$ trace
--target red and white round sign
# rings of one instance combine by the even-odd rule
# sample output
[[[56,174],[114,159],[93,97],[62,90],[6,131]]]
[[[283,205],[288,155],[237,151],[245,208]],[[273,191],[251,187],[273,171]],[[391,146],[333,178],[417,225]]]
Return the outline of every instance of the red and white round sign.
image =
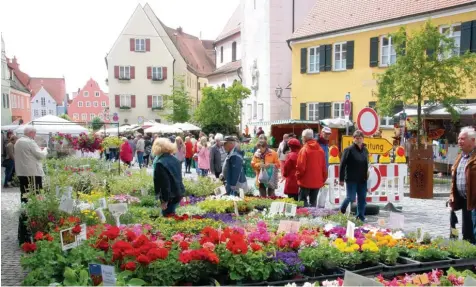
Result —
[[[366,136],[370,136],[374,134],[378,130],[379,126],[379,118],[375,110],[371,108],[366,107],[361,110],[358,115],[357,120],[357,125],[358,129],[362,131]]]
[[[371,166],[369,169],[369,176],[367,185],[370,192],[372,192],[376,191],[379,187],[381,183],[382,178],[379,169],[374,166]]]

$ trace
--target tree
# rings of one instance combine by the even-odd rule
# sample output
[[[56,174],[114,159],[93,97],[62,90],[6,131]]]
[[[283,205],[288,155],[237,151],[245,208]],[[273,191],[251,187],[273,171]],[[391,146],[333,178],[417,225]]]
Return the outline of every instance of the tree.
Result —
[[[382,115],[391,115],[396,102],[401,101],[405,105],[417,105],[417,146],[421,145],[422,109],[422,103],[427,100],[430,105],[442,105],[451,115],[453,120],[457,120],[460,115],[455,105],[461,103],[461,98],[465,97],[476,85],[476,55],[468,52],[459,56],[453,54],[460,51],[456,46],[453,39],[439,32],[437,27],[427,20],[422,30],[414,31],[408,38],[405,28],[401,28],[397,33],[391,35],[397,55],[396,63],[391,65],[384,73],[375,75],[378,87],[377,98],[378,96],[377,108]]]
[[[227,132],[236,131],[236,127],[240,122],[240,118],[242,106],[242,101],[246,99],[251,93],[251,91],[240,83],[236,82],[231,86],[227,88],[217,87],[206,87],[202,89],[202,99],[194,115],[195,121],[200,124],[204,131],[217,132]]]
[[[66,120],[71,121],[70,117],[66,114],[61,114],[63,115],[59,115],[58,117]]]
[[[171,113],[166,113],[165,116],[168,120],[174,123],[179,123],[188,122],[191,118],[191,112],[190,114],[191,106],[191,99],[188,92],[185,87],[185,81],[183,76],[176,76],[175,79],[175,85],[172,85],[172,95],[163,95],[164,101],[164,106],[165,110],[171,110]]]
[[[98,117],[94,117],[92,121],[91,122],[91,126],[94,132],[95,131],[96,131],[102,128],[104,124],[104,122]]]

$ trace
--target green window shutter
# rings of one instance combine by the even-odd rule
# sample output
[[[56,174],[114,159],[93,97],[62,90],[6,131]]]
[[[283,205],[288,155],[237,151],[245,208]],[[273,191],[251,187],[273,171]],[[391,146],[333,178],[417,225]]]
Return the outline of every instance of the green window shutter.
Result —
[[[332,113],[331,115],[332,109],[332,103],[330,102],[326,102],[328,103],[324,103],[324,118],[322,119],[328,119],[332,118]]]
[[[326,60],[325,65],[325,71],[331,71],[332,69],[332,45],[325,45],[326,52],[325,53]]]
[[[327,46],[323,45],[319,47],[319,66],[319,70],[320,72],[324,72],[325,71],[326,63],[326,47]]]
[[[372,37],[374,38],[370,38],[370,67],[377,67],[378,65],[378,58],[379,52],[378,54],[379,46],[379,38],[377,37]]]
[[[307,104],[305,103],[301,103],[300,106],[300,120],[306,120],[307,118]]]
[[[473,20],[472,22],[472,26],[471,41],[471,45],[470,50],[472,53],[476,53],[476,20]]]
[[[348,41],[346,47],[347,45],[347,47],[346,54],[347,52],[346,59],[346,69],[353,69],[354,65],[354,41]]]
[[[325,103],[319,103],[318,106],[318,119],[321,120],[325,119]]]
[[[300,70],[301,73],[306,73],[307,71],[307,48],[301,48],[301,57],[300,61],[301,65]]]
[[[471,36],[472,32],[471,31],[472,23],[470,20],[469,22],[465,22],[461,24],[461,31],[460,54],[464,54],[465,53],[471,49]]]

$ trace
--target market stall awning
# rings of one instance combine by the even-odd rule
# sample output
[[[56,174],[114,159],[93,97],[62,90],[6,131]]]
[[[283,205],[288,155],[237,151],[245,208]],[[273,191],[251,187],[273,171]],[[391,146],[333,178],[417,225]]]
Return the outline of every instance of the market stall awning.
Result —
[[[169,134],[173,134],[182,133],[182,130],[178,128],[168,125],[157,123],[156,124],[144,130],[144,133],[154,133]]]
[[[53,115],[47,115],[40,118],[36,119],[32,121],[27,124],[35,127],[38,135],[47,135],[50,133],[58,133],[58,132],[75,135],[78,135],[82,133],[88,133],[88,129],[85,128],[80,125],[75,123]],[[23,134],[25,126],[24,124],[14,131],[17,134]]]
[[[450,116],[450,114],[445,108],[441,106],[434,107],[426,106],[422,106],[422,115],[425,117],[435,117]],[[464,105],[456,105],[456,109],[460,114],[462,116],[472,116],[476,114],[476,104],[466,104]],[[398,118],[403,111],[407,114],[407,117],[413,117],[417,116],[417,109],[413,107],[407,108],[395,114]]]
[[[340,128],[338,129],[346,128],[346,126],[350,127],[353,126],[353,122],[352,121],[340,118],[336,118],[338,119],[325,119],[320,121],[320,124],[324,126],[326,126],[330,128]]]
[[[287,119],[287,120],[265,121],[257,122],[252,122],[248,123],[248,125],[253,126],[268,126],[282,124],[319,124],[319,122],[318,121],[300,120],[291,119]]]
[[[134,131],[141,128],[137,125],[123,125],[118,128],[117,126],[113,126],[106,129],[101,129],[96,132],[96,135],[101,135],[105,134],[112,135],[118,135],[118,132],[121,133],[132,131]]]
[[[201,129],[201,128],[190,123],[186,122],[184,123],[176,123],[172,125],[173,127],[181,129],[183,131],[200,131]]]

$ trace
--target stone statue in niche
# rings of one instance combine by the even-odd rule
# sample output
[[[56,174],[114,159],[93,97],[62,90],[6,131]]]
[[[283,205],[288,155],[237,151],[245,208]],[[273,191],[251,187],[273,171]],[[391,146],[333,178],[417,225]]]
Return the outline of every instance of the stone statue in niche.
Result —
[[[251,74],[252,74],[252,82],[251,89],[255,91],[257,91],[259,88],[259,71],[257,67],[257,59],[255,59],[253,63]]]

